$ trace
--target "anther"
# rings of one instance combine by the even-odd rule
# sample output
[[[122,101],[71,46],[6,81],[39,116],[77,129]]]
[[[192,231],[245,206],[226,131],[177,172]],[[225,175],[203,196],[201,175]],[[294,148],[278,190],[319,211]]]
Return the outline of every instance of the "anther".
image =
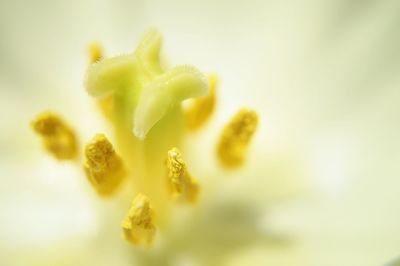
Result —
[[[90,143],[85,146],[85,159],[84,168],[88,179],[98,193],[104,196],[111,195],[119,186],[125,175],[122,160],[116,153],[111,144],[103,134],[97,134]]]
[[[74,131],[66,125],[61,118],[54,114],[50,112],[45,112],[38,115],[35,120],[31,124],[33,130],[42,137],[43,142],[44,146],[52,155],[58,159],[63,160],[74,159],[77,154],[77,142]]]
[[[253,111],[245,109],[241,109],[224,128],[217,144],[217,155],[221,163],[226,167],[230,168],[238,166],[242,164],[244,160],[245,153],[258,124],[258,119],[257,114]]]
[[[92,63],[96,62],[102,59],[103,57],[102,50],[98,42],[93,42],[88,45],[88,52],[89,62]]]
[[[143,243],[146,247],[150,247],[154,238],[156,232],[156,228],[154,224],[154,212],[151,206],[150,201],[145,195],[139,194],[135,198],[132,202],[131,206],[125,218],[122,223],[122,237],[126,240],[135,245]]]
[[[176,148],[174,148],[168,151],[167,163],[168,178],[170,185],[171,193],[174,198],[181,201],[186,202],[192,203],[196,201],[198,194],[199,190],[199,186],[197,181],[194,177],[190,175],[187,169],[186,165],[181,156],[180,151]]]
[[[185,121],[186,127],[190,130],[195,130],[201,127],[208,119],[212,114],[214,110],[215,106],[216,99],[216,95],[217,75],[209,75],[208,78],[208,94],[205,96],[192,99],[190,104],[185,111],[184,116],[185,114]]]

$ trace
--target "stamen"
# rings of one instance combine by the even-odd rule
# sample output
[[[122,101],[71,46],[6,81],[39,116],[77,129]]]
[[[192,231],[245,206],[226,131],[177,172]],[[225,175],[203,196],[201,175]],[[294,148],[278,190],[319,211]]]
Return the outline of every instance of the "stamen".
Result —
[[[181,152],[176,148],[172,148],[174,149],[169,150],[167,160],[168,178],[170,185],[171,191],[173,198],[186,202],[192,203],[196,201],[198,194],[199,190],[199,186],[197,180],[192,176],[188,172],[185,163],[181,157]]]
[[[220,161],[223,165],[229,168],[238,166],[243,163],[245,153],[248,145],[256,129],[258,123],[258,119],[257,114],[253,111],[245,109],[241,109],[224,128],[219,140],[217,144],[217,154]]]
[[[185,116],[185,121],[186,125],[189,130],[195,130],[199,128],[206,122],[213,112],[215,107],[216,96],[215,93],[217,81],[217,75],[209,75],[208,78],[208,93],[206,96],[193,99],[190,106],[186,109],[184,114]]]
[[[123,179],[125,173],[123,168],[123,164],[121,158],[116,153],[111,144],[103,134],[97,134],[90,143],[85,146],[85,159],[84,168],[88,179],[98,193],[103,196],[108,196],[115,192],[119,185]]]
[[[103,58],[102,50],[98,42],[93,42],[88,45],[89,61],[91,63],[97,62]]]
[[[60,160],[66,160],[75,158],[77,154],[77,141],[73,130],[68,127],[58,116],[50,112],[45,112],[38,115],[35,120],[31,124],[33,130],[42,137],[43,143],[45,148],[55,157]]]
[[[125,218],[122,223],[122,237],[131,243],[136,245],[142,243],[146,246],[150,247],[154,238],[156,232],[156,228],[153,223],[154,221],[154,212],[150,204],[150,200],[145,196],[139,193],[132,202],[131,206]]]

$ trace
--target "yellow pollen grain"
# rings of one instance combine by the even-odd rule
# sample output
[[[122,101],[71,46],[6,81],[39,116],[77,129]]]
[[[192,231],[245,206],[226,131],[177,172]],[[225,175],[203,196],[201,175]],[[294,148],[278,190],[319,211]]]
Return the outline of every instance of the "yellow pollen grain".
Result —
[[[125,218],[122,222],[122,237],[129,242],[135,245],[143,244],[147,247],[150,247],[153,241],[156,232],[156,228],[154,224],[154,212],[151,206],[149,198],[141,194],[140,194],[135,197],[127,214]]]
[[[60,160],[67,160],[76,158],[77,154],[77,142],[75,134],[73,130],[63,122],[63,120],[55,114],[48,112],[43,112],[36,117],[32,122],[31,125],[34,131],[42,137],[43,143],[46,150],[50,152],[53,156]]]
[[[183,202],[193,203],[196,201],[199,191],[199,186],[197,181],[194,177],[190,175],[187,169],[186,165],[181,156],[180,152],[176,147],[168,151],[167,164],[168,175],[168,179],[170,186],[171,193],[174,198]]]
[[[216,97],[217,75],[208,75],[208,94],[205,96],[193,99],[188,107],[184,111],[185,124],[188,129],[192,131],[199,129],[208,119],[212,114],[215,108]]]
[[[250,141],[257,127],[258,122],[258,118],[257,114],[253,111],[245,109],[240,109],[235,115],[228,124],[224,128],[217,144],[217,155],[221,163],[226,167],[231,168],[239,166],[243,163],[246,151]]]
[[[85,157],[84,168],[87,178],[98,193],[103,196],[107,196],[113,194],[119,186],[125,175],[123,164],[121,158],[116,153],[111,144],[103,134],[97,134],[92,140],[91,142],[86,145],[84,153]]]
[[[89,62],[92,63],[96,62],[102,59],[103,57],[102,48],[101,50],[100,44],[96,42],[93,42],[88,45],[88,54]]]

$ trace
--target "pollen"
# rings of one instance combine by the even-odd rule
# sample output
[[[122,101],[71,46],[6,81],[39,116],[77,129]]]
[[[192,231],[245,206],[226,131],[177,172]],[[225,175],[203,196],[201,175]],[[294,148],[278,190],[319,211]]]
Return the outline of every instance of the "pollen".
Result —
[[[186,165],[181,156],[180,152],[176,147],[168,151],[167,164],[168,175],[168,179],[172,196],[176,199],[183,202],[193,203],[196,201],[199,191],[199,186],[197,181],[194,177],[190,175],[187,169]]]
[[[122,159],[117,155],[111,144],[103,134],[97,134],[90,143],[85,146],[85,152],[84,150],[85,159],[84,168],[87,178],[98,193],[103,196],[107,196],[113,194],[119,186],[125,175]]]
[[[217,75],[208,75],[208,93],[206,96],[200,97],[193,99],[191,103],[187,108],[184,113],[185,117],[185,123],[187,128],[192,131],[199,129],[207,121],[214,111],[216,99],[216,95]]]
[[[258,118],[257,114],[253,111],[245,109],[240,109],[228,124],[224,128],[217,144],[217,155],[221,164],[228,168],[231,168],[239,166],[243,163],[246,151],[251,139],[254,134],[257,127],[258,122]]]
[[[93,42],[88,45],[88,52],[89,62],[92,63],[96,62],[102,59],[103,57],[102,50],[99,43],[95,42]]]
[[[35,120],[31,124],[33,130],[42,137],[43,143],[45,148],[55,157],[60,160],[65,160],[74,159],[77,155],[77,142],[74,131],[70,127],[66,125],[62,119],[56,115],[50,112],[45,112],[38,115]]]
[[[135,197],[127,214],[125,218],[122,223],[122,237],[126,240],[135,245],[143,244],[147,247],[150,247],[153,241],[156,232],[156,228],[154,224],[154,212],[151,206],[149,198],[141,194],[140,194]]]

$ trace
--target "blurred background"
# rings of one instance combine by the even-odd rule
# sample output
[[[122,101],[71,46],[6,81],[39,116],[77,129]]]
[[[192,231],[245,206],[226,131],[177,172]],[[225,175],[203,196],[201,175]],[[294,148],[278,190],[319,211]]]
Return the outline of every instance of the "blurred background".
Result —
[[[400,202],[400,141],[400,75],[400,0],[375,0],[224,1],[184,1],[174,0],[156,1],[100,0],[38,1],[0,0],[0,259],[1,265],[25,265],[20,256],[47,256],[30,251],[38,247],[58,253],[52,246],[61,239],[71,241],[70,256],[88,255],[84,242],[76,240],[89,235],[95,219],[93,199],[85,197],[84,181],[73,181],[81,174],[78,169],[56,163],[43,152],[36,136],[30,130],[29,123],[36,114],[44,110],[55,110],[75,126],[82,139],[88,139],[102,124],[92,102],[83,90],[82,81],[87,64],[86,46],[93,40],[101,42],[107,56],[132,51],[145,30],[152,26],[159,28],[164,37],[163,58],[166,64],[193,64],[203,71],[217,73],[220,79],[217,111],[212,122],[205,128],[204,136],[194,135],[193,153],[210,143],[226,119],[241,106],[250,106],[260,114],[260,127],[249,154],[248,163],[238,174],[244,179],[253,178],[255,189],[238,182],[238,195],[254,199],[261,208],[268,206],[268,229],[291,236],[290,245],[268,248],[250,245],[225,260],[227,265],[380,266],[400,254]],[[109,261],[118,256],[118,252],[106,251]],[[201,168],[202,160],[193,167]]]

